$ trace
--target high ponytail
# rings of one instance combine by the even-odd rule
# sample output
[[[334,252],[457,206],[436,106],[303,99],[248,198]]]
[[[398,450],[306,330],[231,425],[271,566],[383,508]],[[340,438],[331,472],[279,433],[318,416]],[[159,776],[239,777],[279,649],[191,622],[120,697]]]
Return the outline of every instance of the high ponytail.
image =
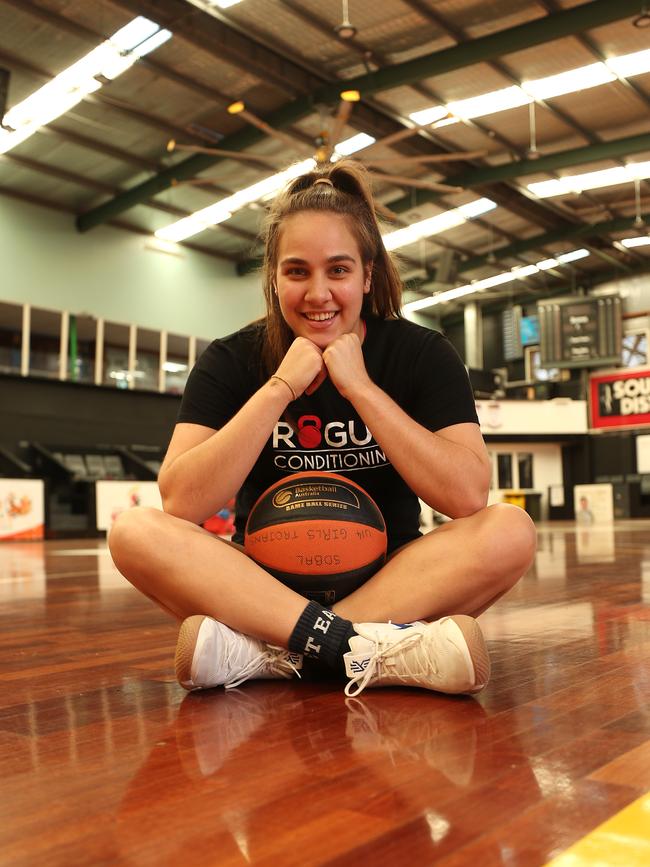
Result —
[[[263,358],[266,375],[274,372],[294,339],[294,335],[282,316],[275,288],[280,236],[283,222],[290,215],[306,211],[329,212],[348,218],[349,226],[357,241],[363,265],[372,268],[371,289],[364,297],[362,315],[374,315],[383,319],[400,317],[402,282],[395,264],[382,241],[380,226],[367,170],[360,163],[350,160],[341,160],[324,168],[316,169],[293,180],[274,200],[264,226],[262,237],[266,245],[262,270],[264,295],[266,304],[266,331]]]

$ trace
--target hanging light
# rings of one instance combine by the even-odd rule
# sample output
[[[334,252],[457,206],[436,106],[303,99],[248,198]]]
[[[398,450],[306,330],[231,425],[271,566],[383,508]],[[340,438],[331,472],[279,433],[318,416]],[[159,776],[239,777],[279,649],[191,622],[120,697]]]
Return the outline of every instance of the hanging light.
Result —
[[[357,29],[351,23],[349,20],[348,0],[342,0],[342,23],[338,25],[334,28],[335,32],[341,39],[350,40],[357,34]]]

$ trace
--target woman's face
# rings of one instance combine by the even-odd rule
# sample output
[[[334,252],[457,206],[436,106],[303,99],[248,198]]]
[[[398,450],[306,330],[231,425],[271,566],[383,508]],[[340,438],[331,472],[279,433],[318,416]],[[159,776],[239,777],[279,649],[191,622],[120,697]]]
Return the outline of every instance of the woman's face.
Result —
[[[283,317],[295,335],[307,338],[323,350],[337,337],[345,333],[355,333],[362,339],[363,329],[360,319],[363,296],[370,290],[370,269],[364,267],[357,242],[344,216],[328,212],[306,211],[289,216],[283,221],[280,233],[277,270],[275,276],[278,299]]]

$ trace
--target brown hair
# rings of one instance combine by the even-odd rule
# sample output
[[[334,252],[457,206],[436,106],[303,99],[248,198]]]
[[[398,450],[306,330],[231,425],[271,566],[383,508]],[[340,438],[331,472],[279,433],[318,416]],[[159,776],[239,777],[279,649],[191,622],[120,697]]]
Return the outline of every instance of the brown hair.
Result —
[[[266,329],[263,362],[267,375],[274,372],[295,337],[283,317],[275,291],[275,276],[277,271],[279,243],[283,220],[290,215],[305,211],[327,211],[347,217],[350,229],[357,240],[363,265],[372,269],[371,290],[364,297],[362,315],[374,315],[384,319],[400,317],[402,282],[395,264],[383,243],[367,170],[359,163],[349,160],[343,160],[303,175],[291,182],[274,200],[264,226],[262,237],[266,245],[262,269],[264,294],[266,305]]]

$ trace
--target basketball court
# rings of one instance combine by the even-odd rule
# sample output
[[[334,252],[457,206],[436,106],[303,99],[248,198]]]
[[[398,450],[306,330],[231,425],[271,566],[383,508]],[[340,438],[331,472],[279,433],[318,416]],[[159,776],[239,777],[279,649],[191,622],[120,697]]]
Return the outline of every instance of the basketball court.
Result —
[[[175,626],[116,572],[102,540],[7,543],[0,548],[2,619],[0,740],[2,757],[0,861],[6,865],[207,864],[343,865],[347,864],[544,865],[587,837],[561,864],[648,864],[648,801],[642,802],[650,772],[650,666],[648,521],[630,521],[599,528],[578,528],[568,521],[540,525],[537,561],[517,587],[481,618],[493,659],[492,683],[477,698],[455,698],[415,689],[367,689],[359,699],[347,699],[336,681],[251,681],[237,689],[188,694],[173,681]],[[615,823],[596,836],[592,832],[608,819]]]

